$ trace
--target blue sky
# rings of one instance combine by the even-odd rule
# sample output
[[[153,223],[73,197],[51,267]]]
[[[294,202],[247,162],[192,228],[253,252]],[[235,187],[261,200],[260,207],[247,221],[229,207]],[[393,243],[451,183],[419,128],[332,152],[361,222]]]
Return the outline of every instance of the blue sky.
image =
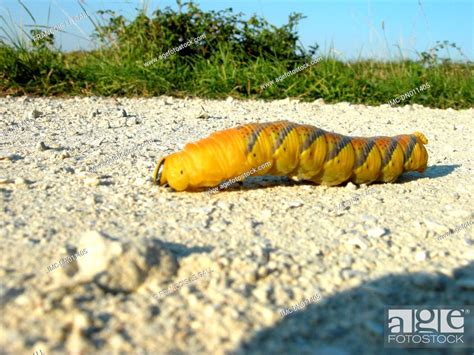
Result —
[[[372,58],[377,59],[396,59],[401,56],[415,58],[417,52],[425,51],[435,45],[437,40],[446,40],[456,43],[470,60],[474,60],[474,1],[464,0],[445,1],[437,0],[412,0],[390,1],[356,0],[349,1],[309,0],[204,0],[195,2],[204,10],[219,10],[231,7],[236,12],[243,12],[247,17],[255,13],[277,26],[286,23],[291,12],[301,12],[307,17],[297,26],[301,42],[306,48],[317,42],[325,54],[331,49],[341,59]],[[82,11],[78,4],[79,0],[22,0],[35,17],[37,23],[54,25],[63,23],[67,19],[67,15],[78,16]],[[59,34],[57,41],[63,50],[86,49],[94,45],[87,39],[92,30],[92,26],[87,18],[63,29],[69,34]],[[142,8],[143,1],[121,0],[110,1],[92,0],[80,0],[89,13],[93,13],[98,10],[111,9],[133,19],[136,8]],[[0,13],[5,17],[12,16],[13,22],[20,26],[34,24],[17,0],[0,0]],[[177,7],[175,0],[151,0],[149,4],[149,13],[159,7]],[[450,57],[456,60],[464,59],[457,51],[450,49]],[[47,21],[49,7],[51,11],[49,22]]]

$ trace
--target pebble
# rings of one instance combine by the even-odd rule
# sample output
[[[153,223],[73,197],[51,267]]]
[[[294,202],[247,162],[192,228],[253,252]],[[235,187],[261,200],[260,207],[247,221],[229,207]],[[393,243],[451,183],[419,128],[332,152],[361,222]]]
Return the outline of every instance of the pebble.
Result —
[[[160,243],[154,240],[146,240],[124,243],[110,238],[97,231],[92,230],[84,233],[80,238],[80,243],[77,247],[78,250],[86,249],[87,253],[77,259],[79,271],[78,278],[83,279],[93,279],[102,288],[109,291],[128,293],[137,289],[145,280],[149,276],[153,278],[155,282],[168,280],[177,272],[177,262],[175,256]]]
[[[95,196],[89,196],[83,201],[88,205],[95,205],[96,201],[94,197]]]
[[[88,317],[86,314],[77,312],[74,316],[72,324],[72,329],[68,335],[66,342],[66,348],[70,354],[86,352],[84,351],[87,346],[87,341],[83,335],[86,328],[90,326],[90,322]]]
[[[44,151],[50,149],[50,147],[48,147],[43,141],[39,141],[41,142],[38,142],[36,146],[37,150],[42,151]]]
[[[258,278],[262,279],[266,277],[267,276],[269,271],[267,267],[263,266],[262,266],[258,268]]]
[[[358,237],[351,237],[347,242],[348,245],[356,246],[363,250],[366,250],[368,246],[366,242],[362,239]]]
[[[354,262],[354,260],[351,256],[346,254],[347,255],[342,256],[342,257],[339,261],[339,265],[343,268],[350,268],[351,266]]]
[[[443,226],[436,222],[429,219],[425,219],[424,222],[428,229],[434,231],[445,231],[446,229],[447,228]]]
[[[425,261],[427,258],[427,252],[425,251],[420,251],[416,252],[415,256],[415,260],[421,262],[421,261]]]
[[[88,186],[98,186],[102,183],[101,182],[100,178],[96,177],[86,177],[84,180],[84,184]]]
[[[141,186],[145,185],[146,183],[147,185],[147,180],[144,178],[138,177],[140,178],[136,178],[134,182],[134,185]]]
[[[93,118],[99,115],[100,114],[102,113],[97,109],[93,109],[91,113],[90,114],[91,117]]]
[[[260,214],[263,218],[267,219],[271,217],[272,216],[272,212],[270,210],[266,209],[265,209],[261,211]]]
[[[340,275],[343,280],[347,280],[355,276],[356,275],[354,271],[355,270],[347,269],[343,269],[340,271]]]
[[[277,318],[278,320],[278,316],[277,314],[273,312],[273,310],[267,307],[261,307],[259,313],[261,314],[262,318],[264,324],[269,324],[273,323]]]
[[[268,302],[268,296],[269,288],[266,286],[259,286],[253,291],[253,295],[254,295],[256,299],[265,304],[266,303]]]
[[[19,178],[16,178],[14,182],[15,182],[16,185],[27,185],[28,183],[29,182],[25,179],[21,177],[17,177]]]
[[[127,121],[126,117],[121,117],[123,116],[116,118],[113,122],[114,127],[118,128],[119,127],[123,127],[127,125]]]
[[[345,188],[351,191],[355,191],[359,188],[356,185],[351,182],[349,182],[347,183]]]
[[[103,128],[107,129],[111,128],[110,122],[107,120],[103,119],[98,122],[98,126],[99,128]]]
[[[374,224],[378,223],[377,222],[377,219],[375,217],[368,215],[364,215],[366,214],[362,215],[362,220],[367,223]]]
[[[30,112],[30,118],[37,118],[43,115],[43,113],[41,111],[34,109]]]
[[[367,232],[368,237],[375,238],[377,238],[387,234],[388,231],[384,228],[380,227],[376,227],[369,229]]]
[[[290,208],[288,209],[295,208],[303,206],[303,202],[299,201],[290,201],[287,203],[287,207]]]
[[[257,272],[253,271],[245,273],[244,277],[244,281],[247,283],[251,284],[255,284],[257,280]]]
[[[206,206],[202,207],[192,207],[188,210],[192,213],[199,214],[205,214],[210,215],[215,209],[215,207],[209,206]]]
[[[220,200],[219,200],[214,204],[222,210],[225,211],[229,211],[230,209],[230,207],[228,203],[224,201]]]

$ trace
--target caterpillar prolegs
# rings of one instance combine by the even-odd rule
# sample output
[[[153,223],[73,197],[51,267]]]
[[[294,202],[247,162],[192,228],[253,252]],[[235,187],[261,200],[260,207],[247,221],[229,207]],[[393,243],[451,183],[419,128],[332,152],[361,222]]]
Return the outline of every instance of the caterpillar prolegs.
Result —
[[[248,124],[234,128],[215,132],[208,137],[197,142],[187,144],[182,151],[174,153],[161,159],[156,166],[153,177],[154,181],[161,185],[167,184],[177,191],[194,190],[204,187],[214,187],[223,181],[240,175],[251,170],[256,171],[255,175],[267,175],[286,176],[299,180],[306,180],[325,185],[338,185],[349,180],[357,184],[368,184],[374,182],[394,182],[404,171],[414,171],[423,172],[427,165],[428,155],[424,144],[428,143],[425,136],[418,132],[408,135],[400,135],[392,137],[350,137],[326,131],[310,125],[297,124],[286,121],[264,123]],[[254,169],[268,162],[266,168],[257,171]]]

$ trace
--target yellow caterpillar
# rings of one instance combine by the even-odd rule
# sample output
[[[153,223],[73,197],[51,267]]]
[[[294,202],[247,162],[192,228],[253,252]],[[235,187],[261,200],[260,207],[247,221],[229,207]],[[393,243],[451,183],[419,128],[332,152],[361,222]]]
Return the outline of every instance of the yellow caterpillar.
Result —
[[[268,175],[287,176],[300,180],[307,180],[318,184],[337,185],[349,180],[357,184],[368,184],[372,182],[394,182],[404,171],[414,171],[423,172],[427,167],[428,155],[424,144],[429,143],[422,133],[416,132],[410,135],[400,135],[393,137],[350,137],[325,131],[312,125],[297,124],[286,121],[249,124],[213,133],[208,137],[197,142],[187,144],[181,152],[174,153],[161,159],[156,166],[153,176],[154,181],[160,185],[167,184],[177,191],[190,190],[197,190],[204,187],[214,187],[223,181],[243,174],[265,164],[265,168],[255,172],[255,175]]]

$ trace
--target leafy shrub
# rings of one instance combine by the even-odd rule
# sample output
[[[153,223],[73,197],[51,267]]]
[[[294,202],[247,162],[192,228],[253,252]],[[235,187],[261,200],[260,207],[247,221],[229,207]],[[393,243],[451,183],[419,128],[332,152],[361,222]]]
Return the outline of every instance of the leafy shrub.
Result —
[[[456,63],[449,59],[449,47],[461,51],[453,42],[439,42],[430,50],[420,53],[418,61],[406,60],[387,62],[366,60],[343,62],[328,54],[316,63],[269,86],[264,85],[319,56],[319,47],[316,43],[307,50],[300,46],[296,28],[300,20],[304,18],[301,14],[290,14],[287,24],[277,27],[255,15],[247,19],[240,13],[234,13],[231,8],[220,11],[204,11],[192,2],[184,4],[177,0],[177,11],[170,8],[158,9],[148,17],[146,9],[141,9],[135,18],[130,20],[110,10],[99,11],[97,16],[87,15],[95,29],[92,37],[101,43],[98,49],[82,52],[63,53],[54,47],[54,32],[36,41],[31,40],[44,26],[38,26],[27,34],[24,30],[16,37],[0,26],[11,44],[0,41],[0,93],[16,94],[59,95],[65,94],[148,96],[167,94],[176,96],[195,95],[212,98],[236,97],[274,99],[293,97],[308,100],[323,98],[327,102],[345,101],[367,104],[384,104],[401,95],[429,81],[431,88],[405,100],[403,104],[417,103],[440,108],[464,108],[474,106],[474,67],[472,62]],[[155,59],[166,52],[203,35],[204,39],[166,58]],[[447,58],[440,55],[446,49]],[[25,8],[32,19],[33,15]]]

